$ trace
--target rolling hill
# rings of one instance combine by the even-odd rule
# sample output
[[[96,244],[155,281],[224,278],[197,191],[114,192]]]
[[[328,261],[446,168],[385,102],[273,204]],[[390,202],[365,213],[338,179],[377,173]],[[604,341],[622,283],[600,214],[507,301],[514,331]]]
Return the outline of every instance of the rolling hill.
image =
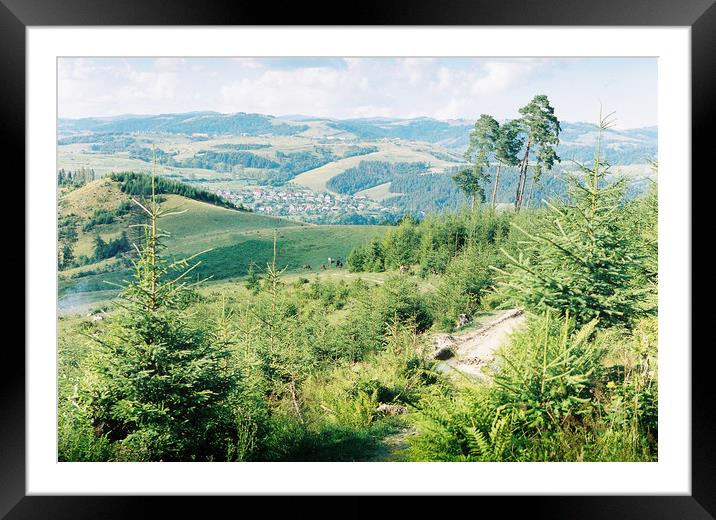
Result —
[[[191,112],[182,114],[130,115],[103,118],[59,119],[60,144],[70,144],[82,141],[82,137],[92,133],[96,134],[157,133],[193,135],[197,139],[228,135],[248,137],[253,136],[275,137],[298,136],[314,139],[324,138],[363,141],[389,140],[396,139],[434,144],[446,149],[460,152],[467,147],[469,134],[474,124],[474,119],[440,120],[427,117],[408,119],[386,118],[337,119],[304,116],[287,116],[277,117],[269,115],[240,113],[228,114],[213,112]],[[603,143],[607,150],[619,152],[614,164],[627,164],[640,163],[656,149],[658,132],[655,126],[633,129],[610,129],[606,131]],[[593,145],[596,132],[593,124],[563,121],[559,155],[568,159],[593,152]]]
[[[199,187],[266,213],[321,224],[348,223],[374,223],[397,219],[407,214],[420,216],[426,213],[459,207],[465,199],[449,178],[463,163],[462,155],[474,122],[466,119],[444,121],[423,117],[411,119],[373,118],[339,120],[302,115],[278,117],[260,114],[203,112],[181,114],[133,115],[58,121],[58,167],[67,170],[90,168],[100,177],[119,171],[149,171],[152,160],[152,145],[156,146],[158,174]],[[657,155],[658,130],[654,127],[620,130],[610,129],[605,132],[602,145],[614,173],[620,172],[629,179],[633,192],[638,193],[653,175],[648,162]],[[594,125],[580,122],[562,122],[562,130],[557,152],[563,161],[535,187],[535,200],[563,195],[565,191],[564,173],[576,169],[572,161],[587,162],[592,160],[597,133]],[[503,179],[497,193],[497,202],[507,203],[514,198],[513,173],[503,168]],[[414,175],[400,175],[400,170],[413,163],[422,163],[426,168]],[[380,163],[387,163],[392,170],[380,175],[368,176],[361,173],[378,167]],[[316,203],[316,196],[332,196],[331,202]],[[103,232],[116,237],[119,231],[108,226]],[[356,177],[355,183],[346,177]]]
[[[234,114],[223,114],[208,111],[177,114],[143,115],[131,115],[106,118],[85,118],[73,120],[61,119],[58,126],[60,133],[77,132],[111,133],[160,132],[184,134],[203,133],[209,134],[256,135],[268,134],[273,135],[293,135],[309,129],[306,125],[283,122],[272,116],[257,114],[238,113]]]
[[[167,233],[165,254],[178,258],[209,250],[197,258],[201,263],[196,272],[203,278],[222,279],[245,275],[251,263],[264,268],[272,258],[274,230],[277,234],[278,264],[291,272],[303,272],[303,264],[310,264],[314,273],[330,257],[344,259],[354,247],[384,233],[385,228],[381,226],[316,226],[294,221],[225,208],[174,194],[162,195],[161,208],[170,214],[159,221],[161,229]],[[118,183],[108,178],[102,178],[63,195],[59,207],[59,218],[77,217],[78,237],[75,254],[90,257],[96,236],[109,241],[129,231],[130,219],[125,215],[116,218],[114,222],[96,225],[87,230],[83,229],[98,211],[111,211],[131,198],[122,192]],[[120,283],[131,275],[130,266],[118,258],[109,258],[70,268],[60,272],[59,289],[59,307],[63,311],[82,309],[84,305],[113,297],[119,289],[106,283]]]

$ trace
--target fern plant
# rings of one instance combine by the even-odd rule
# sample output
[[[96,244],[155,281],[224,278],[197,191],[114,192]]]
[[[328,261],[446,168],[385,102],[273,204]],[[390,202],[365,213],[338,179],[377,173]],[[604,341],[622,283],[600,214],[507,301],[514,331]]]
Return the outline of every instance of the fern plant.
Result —
[[[556,323],[550,312],[546,312],[542,318],[533,322],[528,330],[515,336],[510,346],[498,354],[499,367],[493,379],[500,391],[498,398],[508,412],[528,430],[559,429],[592,412],[592,391],[597,378],[603,351],[591,339],[597,324],[596,319],[576,330],[568,315]]]
[[[482,430],[475,424],[470,431],[471,435],[467,439],[469,453],[466,459],[469,461],[482,461],[499,462],[503,460],[506,453],[509,453],[512,446],[513,438],[513,424],[510,416],[501,414],[498,411],[488,429]]]
[[[513,434],[515,427],[509,411],[495,402],[487,386],[464,385],[457,388],[447,387],[437,387],[433,393],[425,396],[417,406],[418,412],[414,418],[418,434],[410,439],[410,453],[413,460],[440,461],[504,461],[515,460],[514,448],[516,443]]]

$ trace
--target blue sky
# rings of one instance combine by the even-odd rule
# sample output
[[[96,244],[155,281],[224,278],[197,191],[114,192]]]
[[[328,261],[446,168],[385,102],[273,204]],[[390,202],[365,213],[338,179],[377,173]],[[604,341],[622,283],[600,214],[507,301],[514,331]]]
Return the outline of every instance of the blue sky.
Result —
[[[595,122],[601,102],[606,111],[615,111],[619,128],[657,125],[657,58],[59,58],[58,63],[58,112],[60,117],[82,117],[127,114],[151,114],[208,110],[228,113],[255,112],[279,116],[300,114],[335,118],[378,117],[408,118],[426,116],[441,119],[473,119],[485,112],[502,119],[518,117],[517,110],[537,94],[547,94],[561,120]]]

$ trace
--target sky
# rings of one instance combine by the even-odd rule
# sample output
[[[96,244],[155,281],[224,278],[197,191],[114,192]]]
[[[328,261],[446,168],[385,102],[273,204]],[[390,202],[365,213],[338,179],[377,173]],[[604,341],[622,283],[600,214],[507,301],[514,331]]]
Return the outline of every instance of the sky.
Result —
[[[537,94],[547,94],[559,120],[597,122],[601,103],[605,112],[615,111],[619,129],[657,125],[657,59],[651,58],[422,58],[58,58],[58,116],[64,118],[212,111],[227,113],[243,112],[275,115],[306,115],[342,119],[368,117],[459,119],[475,119],[484,112],[502,120],[518,117],[518,110]]]

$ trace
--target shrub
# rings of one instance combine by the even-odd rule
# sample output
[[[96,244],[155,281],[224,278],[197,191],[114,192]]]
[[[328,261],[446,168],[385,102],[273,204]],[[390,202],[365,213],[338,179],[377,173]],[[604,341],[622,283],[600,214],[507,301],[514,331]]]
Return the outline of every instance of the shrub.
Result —
[[[415,224],[411,219],[407,218],[402,221],[400,225],[389,230],[384,237],[383,245],[385,261],[385,267],[388,269],[394,269],[404,265],[410,265],[418,262],[419,257],[420,237]]]
[[[79,406],[73,398],[69,397],[66,402],[60,404],[58,411],[58,458],[59,462],[68,461],[82,461],[91,462],[108,460],[111,456],[111,450],[109,441],[105,435],[96,435],[92,423],[91,418],[84,409]]]
[[[419,403],[419,413],[415,419],[418,432],[410,441],[410,454],[412,460],[423,461],[502,461],[515,460],[512,451],[512,425],[509,417],[495,405],[487,387],[467,385],[461,387],[456,391],[448,391],[438,388]]]
[[[445,329],[452,330],[460,314],[473,315],[479,307],[483,294],[491,287],[494,273],[490,266],[494,259],[494,253],[485,248],[474,246],[469,246],[449,263],[444,275],[440,280],[434,298],[434,313],[440,326]]]
[[[580,329],[574,329],[573,321],[567,317],[560,322],[547,313],[542,318],[530,322],[527,330],[514,335],[509,346],[502,350],[498,356],[499,369],[495,373],[494,380],[500,390],[498,397],[502,406],[514,416],[523,427],[532,430],[562,428],[565,424],[578,422],[593,411],[593,394],[601,367],[600,362],[603,351],[591,341],[596,325],[596,319]]]
[[[376,239],[362,246],[353,249],[347,258],[347,264],[350,272],[359,272],[363,271],[372,272],[381,272],[385,270],[385,261],[383,244],[380,240]]]
[[[395,275],[389,277],[379,289],[374,306],[377,313],[377,320],[385,327],[394,322],[406,324],[413,324],[418,332],[423,332],[432,326],[433,318],[429,306],[424,297],[419,291],[417,283],[413,280],[405,276]]]

